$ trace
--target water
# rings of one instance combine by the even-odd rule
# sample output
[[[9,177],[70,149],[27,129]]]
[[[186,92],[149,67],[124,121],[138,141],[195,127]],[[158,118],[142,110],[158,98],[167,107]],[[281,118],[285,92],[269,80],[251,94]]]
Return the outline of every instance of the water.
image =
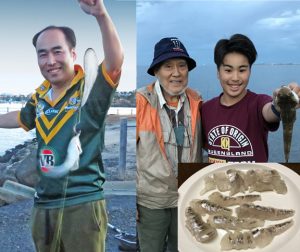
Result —
[[[33,139],[35,136],[35,129],[32,130],[28,132],[24,131],[22,128],[12,129],[1,129],[0,127],[0,156],[4,154],[6,150],[8,150],[15,147],[16,145],[24,143],[26,141]],[[111,107],[108,112],[108,114],[129,115],[135,115],[136,111],[136,109],[135,108],[123,107]],[[2,114],[11,111],[19,110],[23,105],[19,103],[0,103],[0,114]]]
[[[295,81],[300,85],[300,65],[253,65],[251,76],[248,87],[252,92],[267,94],[271,96],[274,90],[284,84]],[[191,71],[189,77],[189,86],[200,93],[205,101],[219,95],[221,92],[221,87],[217,78],[217,73],[215,65],[207,65],[203,66],[199,65],[196,69]],[[270,133],[268,142],[269,148],[269,162],[284,162],[282,128],[281,124],[279,130]],[[295,124],[294,127],[293,137],[289,162],[300,162],[300,109],[298,109],[297,114],[298,119]],[[144,66],[139,66],[137,72],[137,87],[139,88],[147,84],[152,83],[155,79],[146,73],[148,67]]]

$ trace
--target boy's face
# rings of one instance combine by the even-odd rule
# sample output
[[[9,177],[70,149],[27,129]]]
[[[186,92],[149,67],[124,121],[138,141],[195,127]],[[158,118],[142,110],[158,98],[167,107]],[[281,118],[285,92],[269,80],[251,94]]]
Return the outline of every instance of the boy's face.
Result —
[[[188,82],[188,65],[185,59],[177,58],[173,58],[175,59],[170,59],[165,61],[159,68],[159,69],[155,71],[155,75],[158,79],[160,83],[160,84],[163,88],[163,91],[164,95],[171,96],[177,96],[183,93],[185,90],[187,86]]]
[[[222,86],[224,99],[228,102],[234,102],[231,104],[225,104],[227,105],[231,105],[241,100],[245,96],[247,92],[246,88],[248,84],[250,76],[251,70],[249,62],[246,56],[239,53],[233,52],[225,55],[223,62],[218,70],[218,77]]]
[[[75,50],[70,48],[68,44],[62,31],[54,29],[44,31],[39,37],[37,41],[36,48],[38,60],[38,64],[41,72],[45,79],[49,81],[53,85],[59,86],[66,85],[71,82],[74,76],[74,62],[76,58]]]

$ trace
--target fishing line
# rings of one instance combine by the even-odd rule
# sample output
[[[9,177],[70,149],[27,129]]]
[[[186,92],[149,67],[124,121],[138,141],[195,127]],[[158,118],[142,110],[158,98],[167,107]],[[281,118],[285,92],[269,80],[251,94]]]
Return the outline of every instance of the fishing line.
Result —
[[[50,252],[59,252],[60,250],[61,241],[62,229],[62,225],[66,198],[67,188],[69,177],[70,172],[68,172],[65,180],[63,184],[63,192],[62,199],[63,199],[61,208],[59,209],[58,214],[56,226],[55,230],[51,244]],[[80,106],[80,107],[77,114],[76,121],[74,125],[74,129],[73,129],[75,134],[81,134],[77,132],[76,131],[76,127],[80,122],[81,114],[81,110],[82,106]],[[81,79],[80,88],[80,97],[82,100],[83,92],[83,87],[84,85],[82,80]]]

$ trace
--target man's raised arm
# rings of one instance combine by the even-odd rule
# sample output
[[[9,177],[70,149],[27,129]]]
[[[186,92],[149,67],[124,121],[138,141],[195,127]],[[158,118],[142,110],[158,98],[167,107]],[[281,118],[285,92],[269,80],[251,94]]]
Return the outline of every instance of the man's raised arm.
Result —
[[[105,57],[104,62],[106,70],[112,80],[115,82],[117,81],[120,75],[121,69],[123,62],[123,50],[118,34],[114,25],[110,17],[102,0],[78,0],[82,9],[88,14],[93,15],[96,19],[99,25],[101,31],[104,54]]]

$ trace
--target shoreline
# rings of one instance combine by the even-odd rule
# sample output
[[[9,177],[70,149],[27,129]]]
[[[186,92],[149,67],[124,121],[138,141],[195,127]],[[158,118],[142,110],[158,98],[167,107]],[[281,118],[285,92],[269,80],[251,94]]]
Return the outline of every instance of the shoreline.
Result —
[[[36,137],[30,140],[26,140],[23,144],[18,144],[13,148],[6,150],[4,154],[0,156],[0,187],[7,178],[8,179],[28,186],[33,187],[38,176],[35,169],[37,150],[37,142]],[[119,159],[119,136],[120,120],[125,117],[127,118],[128,124],[135,124],[135,115],[124,116],[122,115],[108,115],[105,122],[105,146],[102,152],[102,156],[107,180],[120,180],[118,171]],[[126,171],[124,180],[134,180],[135,178],[136,163],[135,158],[135,127],[127,127],[127,154]]]

